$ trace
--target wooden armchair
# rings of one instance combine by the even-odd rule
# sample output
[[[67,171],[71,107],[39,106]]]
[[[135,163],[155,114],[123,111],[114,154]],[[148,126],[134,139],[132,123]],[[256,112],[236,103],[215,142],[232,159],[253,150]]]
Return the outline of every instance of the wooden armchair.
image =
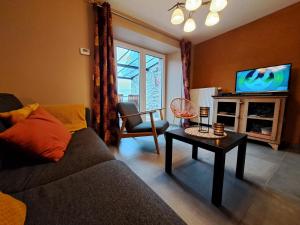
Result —
[[[163,119],[163,115],[162,110],[165,109],[158,109],[144,112],[138,112],[136,105],[133,103],[126,102],[118,103],[118,111],[122,120],[121,133],[121,138],[135,137],[148,136],[153,136],[156,148],[157,154],[161,153],[160,152],[157,138],[159,134],[163,134],[165,130],[169,127],[169,122]],[[158,110],[159,110],[160,114],[161,120],[154,121],[153,114]],[[150,114],[150,122],[143,122],[141,115]],[[126,127],[126,132],[124,131]]]

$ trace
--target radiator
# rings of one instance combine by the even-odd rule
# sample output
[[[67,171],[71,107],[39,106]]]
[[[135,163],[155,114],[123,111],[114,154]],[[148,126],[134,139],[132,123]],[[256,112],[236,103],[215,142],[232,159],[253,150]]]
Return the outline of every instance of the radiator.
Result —
[[[217,95],[217,87],[211,87],[209,88],[191,89],[190,92],[191,97],[191,101],[194,103],[198,110],[199,112],[199,107],[201,106],[210,107],[210,125],[212,125],[213,116],[214,108],[213,109],[214,103],[213,105],[214,100],[213,100],[212,96]],[[196,119],[192,119],[193,122],[198,122],[198,118],[194,118]]]

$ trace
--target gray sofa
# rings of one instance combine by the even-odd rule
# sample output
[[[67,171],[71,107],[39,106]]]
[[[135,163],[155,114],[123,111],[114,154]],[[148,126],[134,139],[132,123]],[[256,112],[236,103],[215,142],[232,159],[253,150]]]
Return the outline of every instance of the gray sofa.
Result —
[[[97,225],[101,224],[105,225],[116,224],[120,225],[149,224],[185,224],[173,211],[170,207],[166,204],[140,179],[122,162],[115,159],[107,147],[91,128],[87,128],[74,133],[65,155],[60,161],[56,163],[30,158],[11,146],[8,147],[4,142],[0,143],[0,190],[11,195],[24,202],[27,206],[26,224],[37,225]],[[11,94],[0,94],[0,112],[8,111],[22,107],[20,101]],[[0,132],[8,128],[9,124],[0,121]]]

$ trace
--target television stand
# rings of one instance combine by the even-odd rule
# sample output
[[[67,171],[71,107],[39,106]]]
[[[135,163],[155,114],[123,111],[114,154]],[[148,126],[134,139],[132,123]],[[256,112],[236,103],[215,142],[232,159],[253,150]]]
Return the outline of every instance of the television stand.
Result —
[[[212,96],[215,97],[240,97],[245,96],[249,97],[249,96],[253,97],[260,96],[283,96],[287,97],[288,95],[288,93],[286,92],[269,92],[253,93],[234,93],[230,92],[226,93],[227,92],[223,93],[222,93],[216,96]]]
[[[214,96],[214,103],[213,122],[220,122],[225,124],[225,129],[231,131],[247,134],[249,139],[257,140],[268,143],[274,150],[278,150],[281,140],[282,127],[283,123],[285,107],[287,96],[261,95],[255,95],[250,95]]]
[[[257,94],[249,93],[238,93],[234,95],[238,96],[274,96],[274,93],[267,92],[264,92],[260,93],[255,93]]]

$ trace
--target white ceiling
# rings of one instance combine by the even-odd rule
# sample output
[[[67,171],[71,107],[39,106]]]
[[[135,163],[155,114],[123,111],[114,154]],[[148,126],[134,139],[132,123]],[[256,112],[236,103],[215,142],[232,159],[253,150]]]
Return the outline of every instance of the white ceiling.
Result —
[[[195,44],[199,43],[217,36],[228,31],[248,23],[300,1],[300,0],[228,0],[228,5],[222,12],[220,16],[221,18],[220,22],[216,26],[210,27],[206,27],[204,24],[206,16],[208,12],[208,6],[203,6],[195,12],[193,16],[197,24],[196,30],[188,34],[183,32],[183,25],[179,25],[175,26],[170,23],[171,12],[167,10],[174,5],[178,1],[176,0],[108,0],[112,7],[114,9],[128,15],[143,21],[180,39],[184,37],[190,40]]]

